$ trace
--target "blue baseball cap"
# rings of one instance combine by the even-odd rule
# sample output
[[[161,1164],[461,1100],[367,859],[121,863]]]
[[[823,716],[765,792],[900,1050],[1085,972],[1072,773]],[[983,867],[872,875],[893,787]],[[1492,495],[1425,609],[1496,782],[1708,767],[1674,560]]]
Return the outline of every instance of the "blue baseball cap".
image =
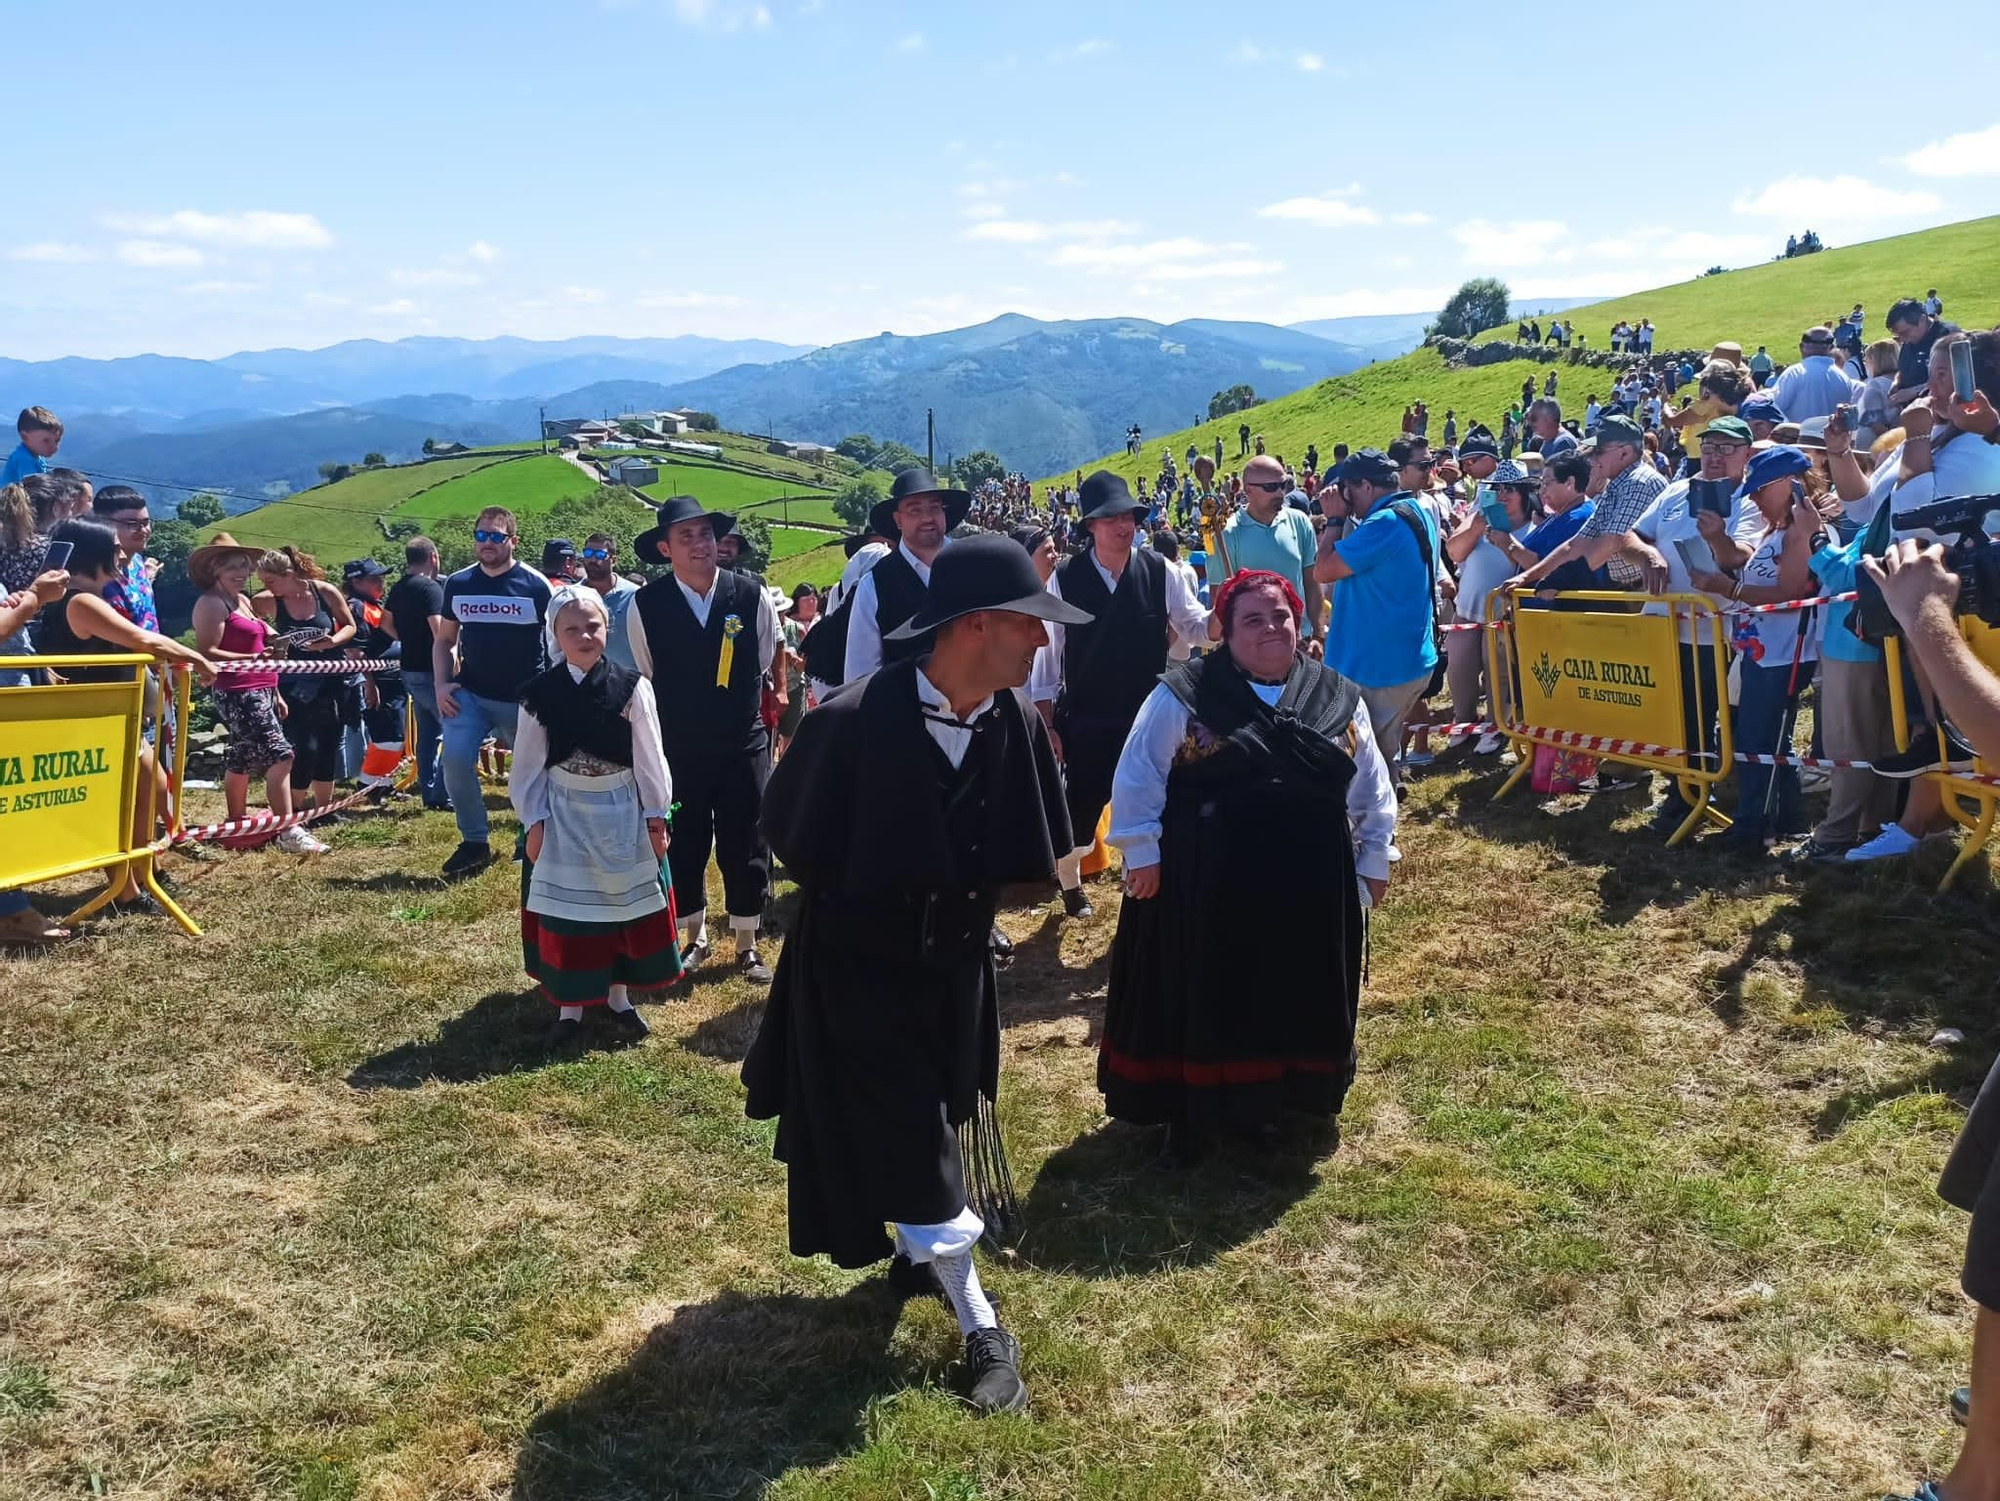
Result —
[[[1760,392],[1744,399],[1739,406],[1736,415],[1746,422],[1760,421],[1776,424],[1786,420],[1781,408],[1773,396]]]
[[[1745,499],[1777,479],[1797,476],[1812,469],[1811,459],[1802,449],[1787,445],[1778,445],[1758,453],[1752,458],[1733,499]]]
[[[1393,485],[1397,483],[1398,469],[1385,453],[1372,447],[1365,447],[1353,452],[1337,466],[1334,475],[1336,481],[1366,482],[1378,485]]]

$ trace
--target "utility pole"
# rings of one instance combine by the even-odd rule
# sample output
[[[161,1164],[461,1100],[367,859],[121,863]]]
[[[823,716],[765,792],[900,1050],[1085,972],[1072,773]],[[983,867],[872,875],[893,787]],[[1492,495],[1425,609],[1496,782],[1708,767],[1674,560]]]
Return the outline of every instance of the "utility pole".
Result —
[[[540,442],[541,452],[546,456],[547,450],[546,417],[545,406],[538,406],[538,416],[540,427]]]
[[[934,475],[935,471],[935,460],[934,456],[935,442],[935,424],[934,409],[927,408],[927,467]]]

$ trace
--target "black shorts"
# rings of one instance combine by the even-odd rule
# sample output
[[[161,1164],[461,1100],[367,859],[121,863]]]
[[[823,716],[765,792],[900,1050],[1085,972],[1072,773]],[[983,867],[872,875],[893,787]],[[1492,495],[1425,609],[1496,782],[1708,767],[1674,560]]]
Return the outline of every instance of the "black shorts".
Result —
[[[1942,1199],[1972,1214],[1960,1284],[1967,1296],[1985,1308],[2000,1312],[2000,1173],[1996,1173],[1996,1160],[2000,1158],[2000,1062],[1998,1058],[1982,1084],[1939,1180],[1938,1191]]]

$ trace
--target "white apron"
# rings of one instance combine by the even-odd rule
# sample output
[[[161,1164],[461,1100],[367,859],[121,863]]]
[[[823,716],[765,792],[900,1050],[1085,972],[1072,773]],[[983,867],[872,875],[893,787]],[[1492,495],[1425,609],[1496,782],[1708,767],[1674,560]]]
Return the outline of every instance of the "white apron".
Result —
[[[654,856],[642,813],[635,775],[627,768],[610,775],[585,776],[551,765],[546,771],[550,790],[540,858],[533,863],[526,908],[539,915],[600,924],[624,924],[664,909],[668,900],[662,888],[660,861]]]

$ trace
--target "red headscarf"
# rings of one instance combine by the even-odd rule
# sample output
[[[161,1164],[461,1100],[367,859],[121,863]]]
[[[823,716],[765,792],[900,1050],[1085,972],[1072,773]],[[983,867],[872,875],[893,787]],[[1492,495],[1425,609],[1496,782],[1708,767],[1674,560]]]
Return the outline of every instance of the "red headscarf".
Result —
[[[1231,603],[1240,592],[1274,585],[1282,594],[1292,614],[1295,624],[1303,620],[1303,601],[1288,580],[1274,572],[1266,570],[1246,570],[1231,577],[1214,596],[1213,610],[1221,617],[1225,638],[1229,627]]]

